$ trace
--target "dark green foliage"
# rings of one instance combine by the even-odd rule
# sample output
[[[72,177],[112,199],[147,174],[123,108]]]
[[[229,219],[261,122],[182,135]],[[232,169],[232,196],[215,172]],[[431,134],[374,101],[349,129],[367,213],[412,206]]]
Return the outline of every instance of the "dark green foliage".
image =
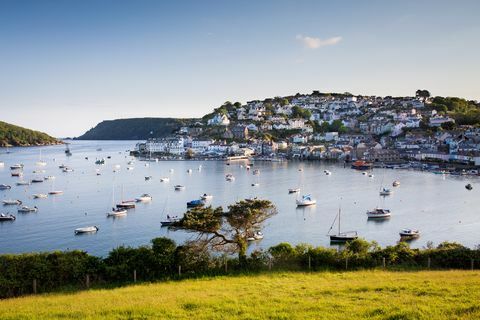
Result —
[[[58,144],[62,142],[44,133],[37,131],[32,130],[17,126],[0,121],[0,147],[11,146],[29,146]]]
[[[156,118],[155,118],[133,118],[127,119],[107,120],[100,123],[95,127],[91,129],[81,136],[75,139],[84,140],[145,140],[149,138],[161,138],[170,135],[181,127],[193,123],[195,119]]]

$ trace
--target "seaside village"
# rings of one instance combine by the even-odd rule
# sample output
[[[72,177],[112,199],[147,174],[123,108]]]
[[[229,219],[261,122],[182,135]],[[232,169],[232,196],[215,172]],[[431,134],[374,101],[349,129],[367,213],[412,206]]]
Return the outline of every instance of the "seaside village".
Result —
[[[280,161],[287,159],[356,161],[361,160],[376,165],[408,166],[414,163],[427,163],[431,166],[449,168],[468,168],[472,170],[480,164],[480,129],[472,126],[461,126],[445,113],[432,107],[432,103],[430,97],[408,97],[404,98],[367,96],[356,96],[349,94],[324,94],[316,92],[309,95],[297,95],[286,98],[274,98],[261,101],[250,101],[245,104],[227,102],[210,114],[179,129],[167,138],[152,138],[136,145],[135,154],[156,159],[229,159],[254,157],[259,160]]]

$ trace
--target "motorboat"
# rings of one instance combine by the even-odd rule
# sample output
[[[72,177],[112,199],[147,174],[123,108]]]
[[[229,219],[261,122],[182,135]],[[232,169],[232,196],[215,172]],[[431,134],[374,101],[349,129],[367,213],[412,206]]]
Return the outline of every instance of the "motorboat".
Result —
[[[21,205],[22,203],[22,201],[21,200],[7,199],[2,201],[3,205]]]
[[[105,159],[98,159],[100,160],[96,160],[95,163],[97,165],[104,165],[105,163]]]
[[[374,174],[369,174],[368,177],[373,178],[374,178]]]
[[[53,195],[58,195],[63,194],[63,191],[59,190],[52,190],[51,192],[50,190],[48,194]]]
[[[225,178],[226,178],[227,181],[234,181],[235,179],[235,177],[231,174],[227,174]]]
[[[391,211],[387,209],[379,208],[378,207],[370,211],[366,211],[368,212],[366,213],[368,218],[389,218],[391,215]]]
[[[188,169],[187,172],[188,173],[190,174],[194,171],[192,169]]]
[[[135,168],[133,166],[129,166],[128,165],[127,170],[132,170]]]
[[[50,176],[52,175],[44,177],[44,180],[54,180],[55,178],[55,176]]]
[[[328,235],[330,237],[330,241],[334,243],[343,243],[345,242],[354,240],[358,238],[358,236],[357,231],[353,231],[343,232],[341,230],[341,208],[339,208],[339,211],[335,218],[333,223],[329,230]],[[338,217],[338,232],[335,234],[330,234],[330,232],[334,226],[334,225],[336,221]]]
[[[33,172],[31,173],[38,174],[44,173],[47,171],[42,169],[40,170],[33,170]]]
[[[37,212],[38,210],[39,209],[35,206],[33,207],[23,206],[17,210],[20,213],[24,213]]]
[[[9,185],[4,184],[0,184],[0,190],[6,190],[11,189],[11,186]]]
[[[134,209],[136,206],[135,202],[131,201],[123,201],[115,206],[118,208],[121,209]]]
[[[33,196],[35,199],[39,199],[46,198],[49,196],[46,194],[33,194]]]
[[[74,170],[73,169],[68,167],[65,167],[61,170],[66,173],[69,172],[73,172]]]
[[[28,181],[19,181],[15,183],[17,184],[15,185],[20,186],[24,186],[32,184]]]
[[[174,188],[176,191],[180,191],[185,190],[185,186],[181,185],[175,185]]]
[[[331,175],[332,174],[331,171],[327,170],[324,170],[324,173],[327,175]]]
[[[208,194],[204,193],[206,194],[201,195],[200,198],[205,201],[211,200],[213,197],[212,195]]]
[[[2,213],[0,215],[0,222],[7,221],[12,221],[16,220],[16,217],[10,214],[6,214]]]
[[[264,237],[263,233],[259,231],[255,232],[247,236],[246,240],[249,241],[255,241],[263,239]]]
[[[67,167],[66,165],[62,164],[58,166],[59,169],[63,169]]]
[[[351,166],[352,169],[361,170],[369,170],[372,166],[372,164],[362,160],[356,160]]]
[[[11,172],[11,176],[14,177],[19,177],[23,176],[23,172],[19,171],[13,171],[15,172]]]
[[[420,234],[419,230],[413,229],[404,229],[400,231],[399,234],[401,238],[408,239],[418,238],[420,235]]]
[[[464,187],[468,190],[472,190],[473,188],[474,187],[470,184],[468,184]]]
[[[381,192],[379,192],[381,196],[388,196],[392,194],[393,192],[393,191],[387,188],[381,188],[383,189],[379,191]]]
[[[400,181],[396,180],[394,182],[393,180],[392,186],[395,187],[396,187],[400,186]]]
[[[75,234],[92,233],[96,232],[100,229],[96,226],[90,226],[86,227],[78,228],[74,230]]]
[[[112,208],[112,210],[111,211],[107,213],[107,217],[118,217],[125,216],[127,215],[127,211],[126,209],[118,208]]]
[[[311,195],[303,195],[301,198],[296,200],[297,207],[298,206],[309,206],[314,205],[316,204],[316,200],[311,197]]]
[[[152,196],[151,196],[148,194],[142,194],[142,195],[134,200],[137,202],[148,202],[152,201]]]
[[[23,164],[15,164],[9,167],[11,168],[9,169],[14,170],[21,170],[25,167],[24,166]]]
[[[300,192],[300,188],[290,188],[292,189],[288,189],[289,194],[298,193]]]
[[[251,186],[256,187],[260,185],[259,183],[252,183]]]
[[[145,176],[145,181],[148,181],[152,179],[152,176]]]
[[[161,221],[161,226],[163,227],[172,225],[181,220],[177,217],[171,217],[167,215],[167,217],[166,219]]]
[[[160,182],[168,182],[171,180],[167,177],[164,177],[160,179]]]
[[[205,205],[205,202],[202,200],[194,200],[187,202],[187,206],[188,208],[201,207]]]
[[[35,178],[30,181],[33,183],[40,183],[44,182],[44,179],[39,178]]]

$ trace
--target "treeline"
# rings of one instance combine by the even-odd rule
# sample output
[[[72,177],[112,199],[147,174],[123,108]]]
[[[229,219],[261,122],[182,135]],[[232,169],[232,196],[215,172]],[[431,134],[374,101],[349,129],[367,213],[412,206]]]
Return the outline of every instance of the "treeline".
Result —
[[[104,258],[92,256],[80,251],[4,255],[0,255],[0,297],[4,298],[26,294],[46,292],[69,288],[76,290],[94,285],[102,287],[138,281],[150,281],[230,274],[242,272],[255,272],[275,270],[309,271],[330,270],[353,270],[369,268],[415,269],[463,269],[478,268],[480,264],[480,249],[471,249],[455,243],[442,243],[437,248],[412,249],[404,242],[384,248],[379,247],[376,243],[359,239],[346,244],[342,250],[302,244],[295,246],[283,242],[264,251],[254,251],[241,264],[237,258],[212,253],[198,243],[190,242],[178,247],[172,240],[165,238],[152,239],[151,245],[136,248],[120,247],[113,250]]]
[[[454,97],[434,97],[430,106],[430,107],[440,112],[446,113],[453,117],[458,125],[480,125],[480,106],[477,102],[460,98]]]
[[[13,146],[29,146],[57,144],[61,142],[60,141],[46,134],[41,132],[28,129],[0,121],[0,147]]]

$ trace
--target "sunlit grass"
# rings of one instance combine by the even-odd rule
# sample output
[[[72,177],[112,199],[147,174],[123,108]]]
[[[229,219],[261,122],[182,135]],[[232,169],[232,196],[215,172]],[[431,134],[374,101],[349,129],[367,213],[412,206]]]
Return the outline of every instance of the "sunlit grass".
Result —
[[[460,271],[387,272],[381,271],[359,271],[343,273],[328,272],[316,273],[279,273],[251,276],[223,277],[163,283],[134,285],[115,289],[99,289],[69,294],[49,294],[11,299],[0,301],[0,319],[45,319],[49,318],[108,319],[278,319],[480,319],[480,272]]]

